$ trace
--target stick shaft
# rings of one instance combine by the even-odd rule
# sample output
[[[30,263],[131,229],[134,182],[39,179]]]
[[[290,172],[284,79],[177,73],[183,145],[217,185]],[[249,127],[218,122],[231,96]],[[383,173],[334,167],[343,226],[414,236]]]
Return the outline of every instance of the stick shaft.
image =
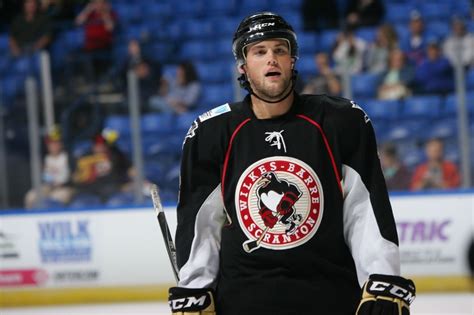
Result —
[[[168,255],[172,268],[176,281],[179,282],[179,270],[177,262],[176,252],[176,248],[171,235],[170,231],[162,205],[161,200],[158,193],[158,189],[156,185],[151,186],[151,194],[154,207],[157,214],[157,218],[163,238]]]

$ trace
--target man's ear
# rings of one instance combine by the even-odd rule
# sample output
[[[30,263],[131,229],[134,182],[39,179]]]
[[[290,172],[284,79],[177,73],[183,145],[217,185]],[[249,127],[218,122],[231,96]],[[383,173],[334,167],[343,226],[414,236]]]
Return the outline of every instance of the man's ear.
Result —
[[[239,73],[241,74],[245,74],[246,72],[245,67],[244,69],[245,65],[246,64],[242,65],[239,67],[238,68]]]

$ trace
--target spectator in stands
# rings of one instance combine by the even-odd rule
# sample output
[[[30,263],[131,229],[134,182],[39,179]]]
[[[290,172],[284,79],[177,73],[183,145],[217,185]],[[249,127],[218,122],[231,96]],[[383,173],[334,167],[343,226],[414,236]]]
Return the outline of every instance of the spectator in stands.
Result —
[[[337,37],[333,50],[332,57],[336,65],[335,70],[338,74],[342,74],[346,72],[353,74],[359,73],[363,70],[364,56],[366,49],[366,42],[362,39],[356,36],[352,27],[348,26]]]
[[[389,56],[391,51],[398,48],[398,36],[396,31],[391,24],[384,24],[378,27],[375,40],[370,44],[367,50],[366,61],[366,68],[368,72],[375,73],[381,73],[386,71],[388,63]]]
[[[311,79],[309,81],[304,87],[302,93],[305,94],[316,94],[341,95],[341,85],[339,76],[335,73],[331,67],[329,57],[326,52],[321,52],[316,54],[314,59],[316,67],[317,75]]]
[[[460,187],[460,175],[457,166],[450,161],[445,160],[444,155],[444,142],[440,139],[436,138],[428,141],[425,146],[425,153],[427,158],[426,162],[418,166],[415,171],[411,181],[411,190],[436,189],[450,189]]]
[[[46,15],[50,17],[53,22],[64,22],[67,26],[72,25],[75,15],[75,5],[74,1],[54,0],[41,0],[41,11]]]
[[[78,26],[83,25],[85,34],[84,49],[89,54],[92,59],[94,70],[96,77],[104,73],[104,71],[108,68],[111,57],[111,52],[114,36],[113,36],[117,21],[117,17],[110,4],[107,0],[91,0],[77,16],[75,22]]]
[[[70,201],[73,194],[73,188],[69,185],[71,172],[70,172],[68,155],[64,149],[61,137],[58,129],[56,127],[46,138],[45,140],[47,151],[44,161],[42,175],[41,193],[43,198],[47,198],[60,203],[66,204]],[[34,189],[32,189],[25,195],[25,208],[33,208],[39,206],[40,197]]]
[[[201,93],[201,86],[197,72],[193,64],[186,61],[178,65],[176,75],[176,79],[173,81],[169,81],[165,79],[161,80],[158,95],[151,98],[150,103],[150,109],[165,112],[171,112],[179,114],[186,112],[192,109],[196,106]]]
[[[391,143],[387,143],[381,146],[380,155],[381,164],[386,183],[389,190],[408,190],[410,187],[410,183],[411,175],[409,171],[403,164],[400,160],[398,154],[397,149],[395,145]]]
[[[51,41],[52,37],[52,28],[50,20],[46,15],[41,14],[38,1],[36,0],[24,0],[23,5],[23,13],[15,18],[12,23],[10,30],[9,45],[10,43],[10,51],[13,56],[19,56],[23,54],[29,54],[47,48]]]
[[[110,197],[121,190],[122,186],[126,184],[129,180],[128,174],[130,166],[129,160],[114,143],[115,139],[111,139],[105,135],[100,134],[94,137],[93,142],[92,153],[79,158],[77,164],[73,179],[78,195],[85,194],[97,195],[103,203]]]
[[[128,70],[132,70],[137,77],[139,84],[141,105],[145,108],[148,104],[149,100],[152,96],[154,94],[155,88],[159,83],[161,78],[161,65],[152,61],[151,59],[145,56],[138,40],[132,39],[128,44],[128,53],[123,73],[123,78],[126,79]]]
[[[378,89],[378,98],[384,100],[394,100],[404,98],[411,95],[411,85],[413,84],[414,76],[414,70],[412,66],[406,63],[404,54],[400,49],[395,49],[390,52],[388,70],[383,74],[381,83]]]
[[[314,31],[319,32],[323,30],[330,29],[337,29],[339,26],[339,17],[338,2],[331,0],[320,0],[316,1],[312,0],[304,0],[301,9],[301,14],[303,18],[304,28],[307,31]]]
[[[460,18],[454,16],[451,26],[452,32],[445,40],[443,44],[443,52],[453,66],[457,64],[459,60],[463,66],[467,67],[474,64],[474,34],[467,32],[466,26],[464,21]]]
[[[346,15],[346,23],[354,27],[375,26],[379,24],[383,20],[385,13],[385,9],[382,0],[349,0]]]
[[[409,35],[401,44],[401,49],[405,52],[407,56],[409,61],[415,64],[419,64],[423,60],[425,56],[425,51],[427,38],[426,38],[424,21],[421,15],[418,11],[415,10],[410,13],[409,31]]]
[[[453,91],[454,87],[454,78],[453,69],[447,58],[443,56],[438,41],[434,40],[429,42],[427,49],[427,57],[419,64],[415,67],[415,93],[442,94]]]

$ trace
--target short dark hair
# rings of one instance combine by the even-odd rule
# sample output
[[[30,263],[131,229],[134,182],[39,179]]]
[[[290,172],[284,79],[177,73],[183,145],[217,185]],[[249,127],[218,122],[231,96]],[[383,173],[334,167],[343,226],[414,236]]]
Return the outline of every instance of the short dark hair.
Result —
[[[195,67],[193,63],[189,61],[184,61],[180,63],[179,66],[183,68],[185,77],[185,83],[186,85],[192,82],[200,80],[199,79],[199,77]]]

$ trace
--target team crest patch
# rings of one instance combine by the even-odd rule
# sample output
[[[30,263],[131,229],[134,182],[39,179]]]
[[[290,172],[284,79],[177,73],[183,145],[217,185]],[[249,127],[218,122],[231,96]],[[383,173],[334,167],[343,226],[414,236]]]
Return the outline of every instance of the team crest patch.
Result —
[[[258,161],[247,168],[238,181],[235,198],[237,217],[241,228],[248,239],[243,243],[243,247],[246,252],[251,252],[261,247],[274,250],[281,250],[293,248],[302,245],[313,237],[319,228],[323,214],[323,192],[321,183],[317,175],[312,168],[300,160],[290,157],[276,156]]]

